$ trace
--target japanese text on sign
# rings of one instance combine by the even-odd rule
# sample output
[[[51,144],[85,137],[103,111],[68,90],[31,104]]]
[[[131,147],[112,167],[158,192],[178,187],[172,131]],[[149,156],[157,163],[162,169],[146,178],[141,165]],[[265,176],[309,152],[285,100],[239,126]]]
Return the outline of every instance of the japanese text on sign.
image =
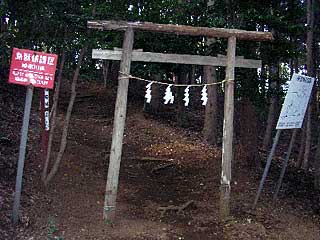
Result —
[[[14,48],[12,54],[11,62],[9,79],[9,83],[24,85],[33,85],[36,87],[52,89],[54,85],[54,79],[57,61],[57,54],[49,54],[30,50],[20,49]]]
[[[301,128],[311,93],[314,82],[314,78],[296,74],[294,74],[290,83],[289,88],[284,101],[278,121],[276,129],[286,129]]]

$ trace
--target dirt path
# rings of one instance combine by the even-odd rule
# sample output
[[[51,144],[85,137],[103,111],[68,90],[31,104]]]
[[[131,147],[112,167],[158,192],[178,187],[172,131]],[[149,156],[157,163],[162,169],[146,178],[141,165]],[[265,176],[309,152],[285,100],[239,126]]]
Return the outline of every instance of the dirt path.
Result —
[[[113,101],[114,97],[101,90],[92,88],[86,91],[94,95],[76,103],[67,149],[59,172],[51,186],[46,192],[41,189],[39,179],[34,180],[33,186],[27,186],[34,195],[39,196],[27,209],[30,219],[30,227],[18,235],[18,239],[50,239],[50,236],[60,236],[64,239],[178,239],[320,239],[319,217],[313,214],[310,209],[298,206],[305,204],[303,200],[282,199],[275,205],[271,202],[269,194],[263,196],[264,200],[256,211],[250,210],[259,179],[247,170],[236,167],[232,185],[233,203],[232,201],[233,218],[224,225],[218,224],[218,213],[221,151],[203,143],[197,133],[179,129],[166,123],[144,117],[141,111],[133,107],[129,108],[124,144],[117,205],[117,221],[113,226],[103,222],[102,215],[106,177],[108,153],[111,143]],[[180,206],[192,200],[194,202],[181,212],[173,211],[161,212],[158,208],[171,205]],[[165,159],[169,161],[157,161],[152,158]]]

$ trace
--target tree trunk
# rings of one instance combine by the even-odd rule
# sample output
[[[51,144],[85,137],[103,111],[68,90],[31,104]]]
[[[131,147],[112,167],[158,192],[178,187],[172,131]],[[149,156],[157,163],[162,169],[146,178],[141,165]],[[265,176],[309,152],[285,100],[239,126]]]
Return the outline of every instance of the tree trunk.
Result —
[[[241,99],[239,111],[240,117],[240,122],[239,139],[240,139],[239,146],[237,153],[237,158],[243,162],[246,166],[250,167],[254,167],[257,169],[261,169],[261,162],[259,161],[258,150],[258,117],[254,107],[248,97]]]
[[[64,153],[67,145],[67,138],[70,120],[71,120],[71,116],[77,92],[76,91],[77,83],[80,71],[81,65],[88,47],[88,42],[89,41],[85,42],[83,47],[80,52],[76,68],[74,74],[71,86],[71,94],[67,110],[63,127],[60,145],[59,151],[57,155],[56,159],[51,170],[47,176],[44,181],[44,185],[47,186],[52,179],[54,177],[58,170]],[[95,17],[96,11],[97,1],[99,0],[94,0],[92,11],[92,16]],[[88,30],[87,33],[88,37],[90,34],[90,30]]]
[[[272,130],[274,129],[276,122],[276,117],[278,109],[278,97],[277,95],[278,85],[277,81],[278,77],[278,70],[279,66],[277,63],[277,66],[271,66],[270,73],[270,82],[271,80],[270,89],[271,93],[268,117],[266,130],[264,135],[262,148],[267,151],[269,147],[272,139]]]
[[[5,16],[0,16],[1,20],[0,18],[0,32],[6,32],[7,30],[7,24],[5,18]]]
[[[317,149],[315,156],[314,169],[315,169],[314,178],[314,186],[316,190],[320,190],[320,134],[318,134],[318,138]]]
[[[275,124],[276,112],[276,107],[277,101],[275,97],[271,97],[271,101],[269,107],[268,114],[267,125],[264,137],[263,144],[263,148],[264,150],[268,150],[269,147],[272,139],[272,132],[274,128]]]
[[[296,167],[299,168],[301,168],[303,160],[304,152],[305,148],[306,132],[306,125],[305,120],[304,122],[301,129],[300,140],[300,144],[298,156],[296,163]]]
[[[313,56],[314,36],[313,30],[314,26],[314,0],[308,0],[307,3],[307,28],[308,26],[306,46],[307,50],[307,70],[308,76],[314,77],[315,75],[315,69]],[[307,113],[307,117],[306,142],[304,156],[303,164],[302,169],[307,170],[309,165],[309,161],[312,135],[311,137],[312,129],[312,119],[313,103],[315,99],[315,93],[313,90],[309,101],[309,105]]]
[[[311,103],[309,103],[309,106],[307,110],[306,120],[306,124],[305,141],[305,147],[304,152],[302,165],[302,169],[307,170],[309,166],[309,161],[311,146],[311,137],[312,139],[311,132],[311,127],[312,123],[311,115],[312,110]],[[310,99],[311,102],[312,96],[311,95]]]
[[[66,53],[64,49],[61,56],[61,62],[60,64],[58,78],[57,78],[55,90],[53,98],[52,114],[51,121],[51,127],[49,135],[48,146],[45,160],[42,175],[42,181],[44,182],[47,176],[48,168],[50,160],[51,155],[52,143],[54,135],[54,133],[56,125],[56,118],[58,102],[60,89],[61,82],[64,65],[65,61],[65,57]]]
[[[118,78],[120,67],[120,62],[118,61],[112,61],[111,64],[110,74],[110,78],[109,78],[112,84],[116,86],[118,85]]]
[[[188,127],[188,124],[186,112],[186,108],[184,105],[184,100],[183,102],[184,94],[184,88],[182,87],[177,87],[177,95],[176,99],[177,103],[177,125],[181,127]],[[177,84],[186,84],[187,82],[187,73],[184,69],[180,68],[177,79]]]
[[[218,95],[217,90],[217,85],[210,85],[212,86],[208,86],[208,101],[205,110],[205,117],[204,122],[203,133],[205,140],[209,143],[213,145],[217,145],[217,131],[218,127],[217,126],[218,106],[217,99]],[[215,67],[211,66],[204,66],[204,82],[207,83],[216,83],[217,81],[217,76]]]
[[[103,84],[105,88],[107,87],[107,83],[109,66],[110,61],[104,60],[102,62],[103,81]]]
[[[63,127],[61,140],[60,147],[59,151],[53,166],[51,170],[44,181],[45,186],[47,186],[57,172],[65,150],[66,148],[67,142],[67,138],[72,111],[77,92],[76,91],[77,82],[79,75],[81,65],[85,54],[87,49],[87,42],[84,47],[81,49],[76,69],[74,74],[72,83],[71,88],[71,94],[69,104],[67,110],[65,119]]]
[[[319,127],[318,128],[318,135],[317,144],[317,148],[315,156],[314,167],[315,170],[314,175],[314,188],[319,191],[320,189],[320,132],[320,127]],[[319,54],[319,45],[315,50],[314,56],[319,56],[316,54]],[[317,117],[319,114],[319,106],[317,103],[317,108],[316,113],[317,111]],[[318,70],[318,76],[316,76],[319,82],[320,77],[320,73]],[[319,64],[318,62],[317,64]],[[319,19],[320,21],[320,18]],[[319,126],[319,123],[318,125]]]
[[[262,99],[267,99],[266,92],[266,81],[265,66],[263,62],[262,65],[260,75],[260,82],[261,96],[264,98]]]
[[[190,84],[195,84],[196,82],[196,75],[195,77],[196,71],[196,65],[191,65],[191,67],[189,73],[189,80]]]

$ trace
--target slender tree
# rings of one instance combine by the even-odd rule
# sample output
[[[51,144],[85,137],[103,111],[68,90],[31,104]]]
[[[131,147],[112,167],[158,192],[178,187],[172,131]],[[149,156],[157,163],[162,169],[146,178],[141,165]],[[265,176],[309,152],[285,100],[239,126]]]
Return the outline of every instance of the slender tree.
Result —
[[[309,76],[314,77],[315,77],[314,54],[313,55],[314,49],[314,17],[315,7],[314,0],[307,0],[307,28],[308,26],[307,33],[306,49],[307,51],[307,72]],[[309,106],[307,111],[307,115],[306,122],[307,120],[306,129],[306,138],[304,156],[302,168],[307,171],[309,164],[310,150],[311,146],[312,122],[311,116],[312,118],[312,110],[313,101],[315,100],[314,96],[315,92],[313,90],[311,97],[310,96]]]
[[[277,64],[273,66],[272,66],[270,70],[270,79],[269,77],[270,85],[270,100],[268,114],[266,130],[264,135],[263,144],[263,149],[267,151],[269,147],[271,142],[273,130],[275,126],[276,122],[276,114],[278,110],[278,108],[277,108],[279,104],[278,99],[278,92],[277,94],[278,86],[278,80],[277,82],[278,74],[279,70],[278,72],[279,65]]]
[[[87,40],[80,51],[76,68],[74,74],[71,86],[71,94],[67,110],[63,127],[61,140],[60,144],[60,148],[52,168],[46,177],[43,176],[44,184],[46,187],[52,179],[54,177],[58,170],[65,151],[67,144],[67,139],[70,121],[71,121],[71,116],[75,100],[77,93],[76,89],[79,76],[80,72],[81,65],[88,47],[89,43],[89,41]],[[94,0],[94,2],[92,8],[92,16],[93,18],[96,14],[97,0]],[[88,29],[87,33],[88,37],[90,35],[90,31]]]
[[[217,145],[217,133],[218,128],[217,124],[218,124],[217,120],[218,112],[218,96],[217,85],[212,85],[208,87],[208,101],[205,110],[204,126],[202,131],[205,139],[209,143],[213,145]],[[204,81],[209,84],[213,83],[217,83],[217,75],[215,67],[211,66],[204,66]]]
[[[44,183],[46,181],[49,166],[52,149],[52,144],[56,126],[56,119],[58,103],[59,95],[60,91],[60,87],[62,79],[64,64],[65,64],[66,52],[64,49],[61,55],[61,59],[58,76],[56,83],[55,90],[53,98],[52,115],[50,118],[51,119],[50,123],[51,127],[49,135],[47,153],[46,151],[46,156],[44,161],[44,165],[41,178]]]

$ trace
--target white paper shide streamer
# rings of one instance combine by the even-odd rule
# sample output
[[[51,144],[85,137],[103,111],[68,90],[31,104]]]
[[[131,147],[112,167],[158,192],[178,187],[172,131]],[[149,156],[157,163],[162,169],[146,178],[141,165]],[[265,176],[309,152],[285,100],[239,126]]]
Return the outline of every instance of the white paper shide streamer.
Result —
[[[168,85],[165,91],[165,94],[163,98],[164,100],[164,104],[169,104],[167,103],[173,104],[174,100],[174,96],[171,87],[172,89],[173,84],[169,84],[171,85]],[[152,89],[151,91],[151,86],[153,83],[154,82],[150,82],[150,83],[146,85],[146,91],[145,98],[147,103],[149,103],[151,102],[152,94],[151,96]],[[201,94],[202,105],[206,105],[208,100],[207,87],[207,85],[204,85],[202,89]],[[187,86],[184,91],[184,97],[183,102],[184,100],[184,106],[188,106],[190,102],[190,93],[189,95],[190,87],[192,86]]]
[[[187,106],[189,105],[189,90],[190,86],[187,86],[184,91],[184,97],[183,101],[185,102],[184,105]]]
[[[145,98],[147,103],[150,103],[151,101],[152,96],[151,95],[151,86],[153,83],[154,82],[150,82],[150,83],[146,85],[146,91]]]
[[[172,104],[174,101],[174,96],[171,90],[172,84],[171,84],[166,88],[165,92],[165,96],[163,97],[164,101],[165,99],[164,104],[168,104],[168,103]]]
[[[202,102],[202,105],[206,105],[207,103],[208,98],[207,89],[207,85],[204,85],[203,89],[202,87],[201,96],[202,96],[201,98]]]

